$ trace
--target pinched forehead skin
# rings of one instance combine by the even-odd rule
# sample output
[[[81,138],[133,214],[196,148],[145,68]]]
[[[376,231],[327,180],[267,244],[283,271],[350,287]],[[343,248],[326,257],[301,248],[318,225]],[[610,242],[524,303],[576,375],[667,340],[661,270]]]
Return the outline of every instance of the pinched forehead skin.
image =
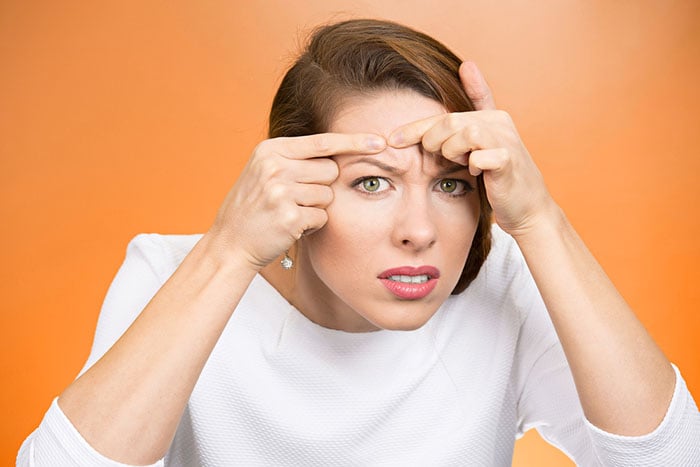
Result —
[[[362,164],[374,166],[385,172],[399,176],[403,175],[410,170],[417,161],[417,157],[400,153],[400,151],[393,151],[389,150],[374,156],[347,156],[340,158],[336,158],[339,168],[342,170],[354,165]],[[468,167],[455,163],[439,155],[431,153],[425,151],[421,151],[419,160],[421,172],[437,177],[444,177],[462,172],[468,175]]]
[[[386,138],[396,129],[408,123],[446,113],[446,109],[438,102],[411,90],[403,89],[386,89],[367,93],[347,95],[343,100],[329,126],[329,131],[342,133],[349,132],[374,133]],[[422,171],[437,176],[443,176],[463,171],[467,172],[467,168],[436,154],[427,151],[419,144],[403,148],[394,148],[389,146],[379,153],[371,156],[346,156],[335,158],[341,170],[345,167],[363,162],[377,167],[389,173],[401,174],[419,162]]]

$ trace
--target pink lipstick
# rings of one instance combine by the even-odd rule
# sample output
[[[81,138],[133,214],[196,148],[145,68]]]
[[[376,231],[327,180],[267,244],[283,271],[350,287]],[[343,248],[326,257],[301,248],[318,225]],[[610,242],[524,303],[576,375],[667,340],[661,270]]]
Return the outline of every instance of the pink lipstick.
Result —
[[[421,299],[430,294],[437,284],[440,273],[437,268],[430,266],[410,267],[412,266],[403,266],[401,267],[389,269],[381,273],[378,277],[387,289],[399,298],[407,300],[414,300]]]

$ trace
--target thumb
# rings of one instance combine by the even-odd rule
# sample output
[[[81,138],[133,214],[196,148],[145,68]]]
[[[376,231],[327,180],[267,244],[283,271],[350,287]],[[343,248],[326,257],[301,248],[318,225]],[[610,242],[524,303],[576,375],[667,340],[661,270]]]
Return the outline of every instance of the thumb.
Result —
[[[481,72],[473,61],[464,61],[459,68],[459,75],[465,91],[477,110],[491,110],[496,109],[495,101],[488,85]]]

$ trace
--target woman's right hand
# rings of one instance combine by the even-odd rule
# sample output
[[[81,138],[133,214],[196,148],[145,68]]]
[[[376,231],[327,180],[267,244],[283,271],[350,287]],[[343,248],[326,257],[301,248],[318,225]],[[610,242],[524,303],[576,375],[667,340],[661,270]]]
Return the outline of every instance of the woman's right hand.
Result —
[[[385,148],[386,142],[381,136],[370,134],[352,134],[325,133],[306,136],[272,138],[258,144],[242,173],[222,204],[212,227],[207,234],[224,254],[233,254],[241,258],[257,272],[283,253],[306,232],[320,229],[327,221],[326,207],[333,201],[333,192],[329,185],[338,177],[338,166],[330,157],[348,154],[377,154]]]
[[[67,388],[60,397],[59,404],[65,415],[93,449],[110,459],[129,464],[150,464],[164,456],[174,437],[182,414],[201,372],[229,319],[257,271],[289,248],[305,231],[322,227],[327,219],[325,208],[332,202],[333,194],[329,186],[338,176],[337,164],[329,157],[347,154],[376,154],[387,145],[382,137],[369,134],[318,134],[310,136],[268,139],[258,145],[243,172],[224,202],[210,231],[197,243],[124,334],[95,364]],[[129,281],[127,289],[113,288],[112,293],[127,296],[131,293]],[[221,260],[235,267],[221,267],[219,262],[211,260],[212,251]],[[104,311],[109,316],[126,312],[110,302],[117,309]],[[146,274],[152,274],[151,267],[145,264]]]

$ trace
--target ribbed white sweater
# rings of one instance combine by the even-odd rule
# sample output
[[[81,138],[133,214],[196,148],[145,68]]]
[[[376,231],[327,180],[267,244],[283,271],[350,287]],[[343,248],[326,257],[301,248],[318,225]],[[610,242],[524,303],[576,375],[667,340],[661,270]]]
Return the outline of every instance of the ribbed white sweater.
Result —
[[[515,438],[531,427],[581,465],[687,466],[700,464],[700,414],[678,371],[674,395],[665,419],[653,433],[638,437],[623,437],[603,432],[585,421],[567,363],[544,306],[517,247],[511,238],[494,226],[494,247],[479,276],[462,295],[452,296],[423,328],[412,332],[388,331],[349,333],[326,329],[309,321],[260,276],[253,281],[233,315],[200,376],[167,456],[155,465],[190,466],[352,466],[395,465],[399,466],[510,465]],[[126,258],[105,299],[87,369],[117,340],[198,240],[199,236],[167,236],[140,235],[130,243]],[[27,438],[18,455],[18,465],[47,466],[69,465],[100,466],[123,465],[102,457],[84,441],[54,400],[39,427]]]

